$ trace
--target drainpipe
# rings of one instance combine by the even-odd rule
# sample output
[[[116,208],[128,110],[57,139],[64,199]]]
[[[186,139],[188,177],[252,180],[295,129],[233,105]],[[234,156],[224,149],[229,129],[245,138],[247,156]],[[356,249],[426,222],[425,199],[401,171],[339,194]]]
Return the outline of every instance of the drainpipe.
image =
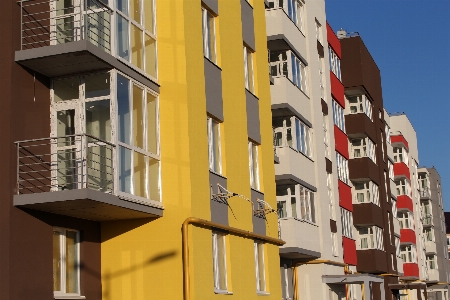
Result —
[[[189,252],[188,227],[190,224],[209,229],[219,229],[224,230],[231,234],[245,238],[250,239],[255,239],[263,241],[274,245],[281,246],[285,244],[283,240],[262,235],[258,234],[245,230],[233,227],[198,218],[194,217],[189,217],[183,222],[182,227],[182,248],[183,270],[183,284],[184,300],[190,300],[190,286],[189,263]]]

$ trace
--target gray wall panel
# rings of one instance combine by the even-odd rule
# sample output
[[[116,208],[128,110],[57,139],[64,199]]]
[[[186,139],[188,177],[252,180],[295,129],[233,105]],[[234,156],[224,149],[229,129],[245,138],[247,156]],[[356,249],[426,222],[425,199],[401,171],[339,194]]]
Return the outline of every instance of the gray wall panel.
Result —
[[[246,97],[247,119],[247,126],[248,134],[249,138],[260,144],[261,142],[260,130],[259,107],[259,100],[253,94],[246,90]]]
[[[204,57],[204,66],[205,88],[207,112],[222,122],[224,120],[223,113],[222,87],[221,74],[221,69],[209,60]]]
[[[266,235],[266,220],[263,218],[252,214],[253,230],[253,232],[258,234],[265,235]],[[264,200],[264,194],[261,193],[255,190],[251,189],[251,199],[253,203],[254,207],[254,209],[258,209],[256,199],[259,199]]]
[[[218,6],[218,0],[202,0],[202,3],[208,8],[216,15],[220,14],[219,13]]]
[[[256,51],[255,45],[254,24],[253,9],[249,3],[245,0],[241,0],[241,13],[242,27],[243,41],[254,51]]]
[[[227,179],[217,174],[210,172],[209,179],[210,177],[210,195],[211,193],[210,201],[211,221],[226,225],[228,225],[228,206],[225,204],[213,199],[212,194],[216,194],[220,192],[218,186],[218,184],[225,188],[227,187]]]

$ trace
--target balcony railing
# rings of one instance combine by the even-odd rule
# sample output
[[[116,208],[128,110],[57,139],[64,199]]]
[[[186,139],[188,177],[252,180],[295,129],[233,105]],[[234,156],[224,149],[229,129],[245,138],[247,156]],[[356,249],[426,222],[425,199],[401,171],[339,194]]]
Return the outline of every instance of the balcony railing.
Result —
[[[89,135],[71,135],[60,137],[38,139],[16,142],[17,148],[17,194],[29,194],[88,188],[94,190],[113,194],[114,190],[114,165],[115,145]]]
[[[73,0],[71,5],[64,6],[65,1],[45,0],[39,0],[35,1],[19,1],[21,8],[21,50],[61,44],[83,40],[87,40],[110,54],[111,48],[111,16],[112,10],[100,1],[94,0]]]
[[[424,188],[420,189],[420,197],[423,198],[430,198],[431,195],[430,190],[429,188]]]
[[[433,225],[432,220],[432,215],[430,214],[425,215],[423,216],[423,220],[422,222],[424,226],[429,226]]]

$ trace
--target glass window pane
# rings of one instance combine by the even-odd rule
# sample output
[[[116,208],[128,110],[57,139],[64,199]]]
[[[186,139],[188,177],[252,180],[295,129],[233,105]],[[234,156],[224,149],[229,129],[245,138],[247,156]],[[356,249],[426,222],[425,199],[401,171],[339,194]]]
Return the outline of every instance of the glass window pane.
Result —
[[[85,98],[89,98],[105,96],[109,96],[110,92],[110,74],[108,73],[101,73],[97,74],[89,75],[85,76]]]
[[[144,8],[145,28],[152,33],[154,33],[154,12],[153,8],[154,4],[154,0],[146,0],[144,4]]]
[[[213,164],[213,171],[220,173],[221,169],[220,162],[221,162],[219,145],[220,147],[219,134],[219,125],[216,121],[212,121],[212,144]]]
[[[130,138],[131,134],[130,129],[131,122],[130,117],[129,84],[129,80],[124,77],[120,75],[117,75],[117,99],[118,121],[118,140],[123,143],[130,144]]]
[[[156,201],[160,201],[160,162],[157,160],[150,158],[149,171],[150,195],[150,199]]]
[[[297,218],[297,212],[296,197],[291,197],[291,208],[292,214],[291,212],[291,217],[296,218]]]
[[[120,191],[131,194],[131,150],[128,149],[123,147],[119,146],[119,185]]]
[[[156,50],[156,41],[152,38],[149,36],[145,34],[145,69],[146,73],[156,78],[157,76],[156,71],[157,67]]]
[[[259,289],[261,291],[265,291],[265,275],[264,256],[264,244],[257,244],[258,260]]]
[[[124,13],[126,15],[128,15],[128,0],[116,0],[116,5],[117,9]]]
[[[110,100],[101,100],[99,101],[85,102],[86,108],[86,133],[93,136],[105,141],[111,141],[111,133],[110,110]]]
[[[143,32],[136,26],[132,24],[131,27],[131,40],[132,60],[132,64],[143,70],[144,69],[143,62]]]
[[[61,250],[60,243],[61,233],[58,231],[53,231],[53,290],[56,291],[61,291]]]
[[[128,61],[129,61],[129,30],[128,21],[119,15],[117,13],[117,36],[118,34],[117,43],[117,54],[121,57]]]
[[[134,152],[134,179],[133,177],[134,185],[134,195],[141,197],[148,198],[148,191],[146,181],[147,183],[147,169],[146,158],[143,154],[136,152]]]
[[[157,154],[158,152],[158,123],[157,98],[151,94],[147,93],[147,147],[147,151]]]
[[[209,57],[208,57],[211,61],[216,62],[215,38],[214,18],[208,11],[206,14],[207,22],[206,27],[207,25],[207,35],[208,33],[207,40],[208,45],[207,43]]]
[[[131,18],[135,20],[137,23],[141,24],[141,19],[140,15],[141,11],[141,1],[139,0],[130,0],[130,14]]]
[[[144,117],[143,112],[144,114],[143,105],[143,89],[142,89],[135,85],[133,85],[133,145],[143,149],[144,147]]]
[[[227,289],[226,278],[226,253],[225,236],[221,235],[218,235],[217,243],[218,251],[218,263],[219,283],[219,289],[221,290],[225,290]]]
[[[57,44],[61,44],[71,42],[75,40],[74,22],[75,22],[74,18],[75,17],[71,16],[70,17],[60,18],[61,19],[56,19],[56,42]]]
[[[74,99],[78,99],[79,97],[79,78],[77,77],[70,77],[72,78],[67,78],[53,81],[54,99],[55,102]]]
[[[77,232],[67,230],[66,233],[66,262],[65,260],[66,266],[66,293],[78,293],[78,249]]]

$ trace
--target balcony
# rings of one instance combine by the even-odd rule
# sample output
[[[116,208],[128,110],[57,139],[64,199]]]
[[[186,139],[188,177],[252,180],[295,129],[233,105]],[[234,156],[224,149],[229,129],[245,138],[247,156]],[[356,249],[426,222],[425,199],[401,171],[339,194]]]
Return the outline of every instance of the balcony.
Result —
[[[306,38],[300,30],[288,16],[283,9],[279,8],[280,9],[270,9],[265,11],[266,19],[266,28],[268,43],[268,47],[271,51],[292,50],[300,57],[304,57],[307,53],[306,48]]]
[[[426,214],[428,215],[422,216],[422,223],[424,227],[428,227],[433,226],[433,216],[430,214]]]
[[[431,195],[430,189],[428,188],[421,188],[420,191],[420,198],[423,199],[430,199]]]
[[[15,61],[45,76],[52,77],[103,69],[109,68],[117,62],[111,55],[111,9],[102,2],[95,0],[76,1],[72,6],[59,7],[55,1],[37,0],[39,1],[19,1],[21,8],[21,50],[15,52]]]
[[[394,169],[395,179],[400,178],[407,178],[409,181],[410,179],[410,174],[409,167],[403,162],[396,162],[398,163],[394,163]]]
[[[436,243],[432,241],[426,241],[425,244],[425,249],[427,254],[434,254],[438,253],[436,251]]]
[[[276,152],[280,162],[279,164],[275,164],[275,172],[276,176],[277,184],[287,184],[298,183],[316,192],[315,183],[315,173],[314,162],[303,154],[299,152],[288,146],[283,147],[276,147]],[[294,182],[286,182],[290,180]],[[308,172],[303,171],[308,169]]]
[[[319,227],[306,221],[293,218],[283,218],[279,220],[279,224],[280,238],[286,242],[285,246],[280,247],[280,256],[291,259],[312,259],[319,258],[321,255],[320,250]]]
[[[432,281],[439,282],[439,271],[436,269],[429,269],[428,272],[428,281]]]
[[[115,167],[117,159],[115,145],[88,135],[71,135],[62,137],[47,138],[16,142],[17,150],[17,192],[13,201],[15,207],[36,210],[95,221],[102,221],[143,218],[156,218],[162,216],[162,207],[143,201],[137,201],[118,196],[115,178],[118,176]]]

